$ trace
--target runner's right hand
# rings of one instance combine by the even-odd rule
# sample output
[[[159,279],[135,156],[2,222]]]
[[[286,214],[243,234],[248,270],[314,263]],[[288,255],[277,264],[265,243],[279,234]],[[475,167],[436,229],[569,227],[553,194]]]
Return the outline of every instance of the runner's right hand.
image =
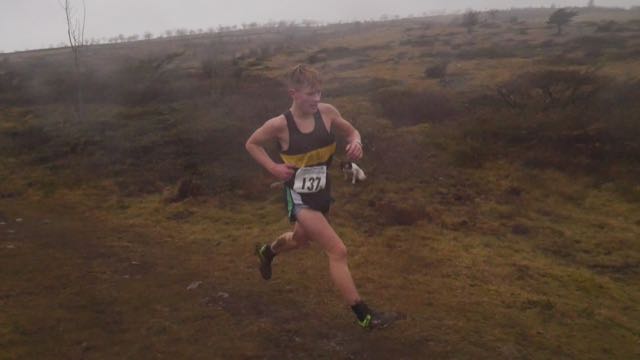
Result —
[[[275,164],[271,169],[270,171],[276,178],[280,180],[285,181],[289,179],[293,176],[294,172],[295,166],[290,164]]]

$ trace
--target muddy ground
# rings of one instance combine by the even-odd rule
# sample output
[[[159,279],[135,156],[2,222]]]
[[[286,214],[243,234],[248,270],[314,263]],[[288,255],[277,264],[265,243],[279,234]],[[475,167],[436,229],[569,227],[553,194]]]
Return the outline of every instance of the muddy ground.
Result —
[[[298,358],[356,359],[421,358],[427,355],[448,357],[454,355],[454,349],[438,341],[436,325],[432,333],[410,333],[412,323],[425,320],[412,317],[394,328],[371,332],[360,329],[346,307],[341,305],[329,284],[320,284],[319,289],[329,293],[326,298],[312,298],[319,293],[317,286],[311,293],[292,288],[302,284],[284,284],[275,280],[269,285],[260,279],[251,252],[253,244],[247,243],[245,256],[235,259],[235,267],[217,266],[216,262],[221,246],[214,244],[203,253],[193,247],[176,244],[168,237],[121,223],[106,222],[81,209],[30,203],[5,198],[1,203],[0,254],[1,258],[0,319],[2,358],[13,359],[44,358],[87,359],[116,358],[220,358],[267,359]],[[321,257],[317,255],[314,268],[302,271],[324,270]],[[314,288],[314,284],[304,284],[308,288]]]

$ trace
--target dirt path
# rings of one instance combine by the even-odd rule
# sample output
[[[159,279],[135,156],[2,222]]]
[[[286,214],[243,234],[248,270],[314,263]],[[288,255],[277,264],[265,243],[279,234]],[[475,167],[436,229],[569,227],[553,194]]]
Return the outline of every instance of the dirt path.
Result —
[[[47,204],[31,204],[12,199],[2,199],[0,203],[0,350],[0,357],[9,359],[48,358],[82,359],[125,358],[279,358],[383,359],[421,357],[429,347],[432,354],[447,355],[446,346],[429,345],[429,334],[402,334],[393,330],[369,333],[357,328],[350,313],[344,309],[337,309],[334,302],[300,298],[300,292],[287,286],[267,286],[259,280],[250,255],[237,259],[236,269],[231,272],[218,256],[229,256],[223,245],[206,253],[155,234],[151,229],[135,229],[119,224],[97,221],[86,211]]]

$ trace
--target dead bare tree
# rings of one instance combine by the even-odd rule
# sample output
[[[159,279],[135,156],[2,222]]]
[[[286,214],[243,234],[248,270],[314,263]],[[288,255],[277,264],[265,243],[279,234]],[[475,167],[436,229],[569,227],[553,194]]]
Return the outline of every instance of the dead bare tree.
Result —
[[[74,67],[74,75],[76,87],[76,99],[74,109],[75,116],[79,120],[83,119],[84,101],[83,97],[82,74],[82,53],[86,44],[84,37],[85,31],[86,9],[85,1],[82,0],[82,14],[76,14],[70,0],[64,0],[64,2],[58,0],[65,13],[67,25],[67,33],[70,47],[73,55]]]

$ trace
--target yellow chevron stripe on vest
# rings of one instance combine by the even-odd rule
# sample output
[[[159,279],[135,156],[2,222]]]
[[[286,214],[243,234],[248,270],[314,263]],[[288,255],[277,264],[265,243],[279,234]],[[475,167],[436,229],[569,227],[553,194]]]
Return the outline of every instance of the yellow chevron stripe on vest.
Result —
[[[305,153],[296,155],[289,155],[280,153],[280,155],[285,164],[293,165],[298,168],[312,166],[323,163],[327,162],[331,156],[335,153],[336,149],[336,142],[322,148]]]

